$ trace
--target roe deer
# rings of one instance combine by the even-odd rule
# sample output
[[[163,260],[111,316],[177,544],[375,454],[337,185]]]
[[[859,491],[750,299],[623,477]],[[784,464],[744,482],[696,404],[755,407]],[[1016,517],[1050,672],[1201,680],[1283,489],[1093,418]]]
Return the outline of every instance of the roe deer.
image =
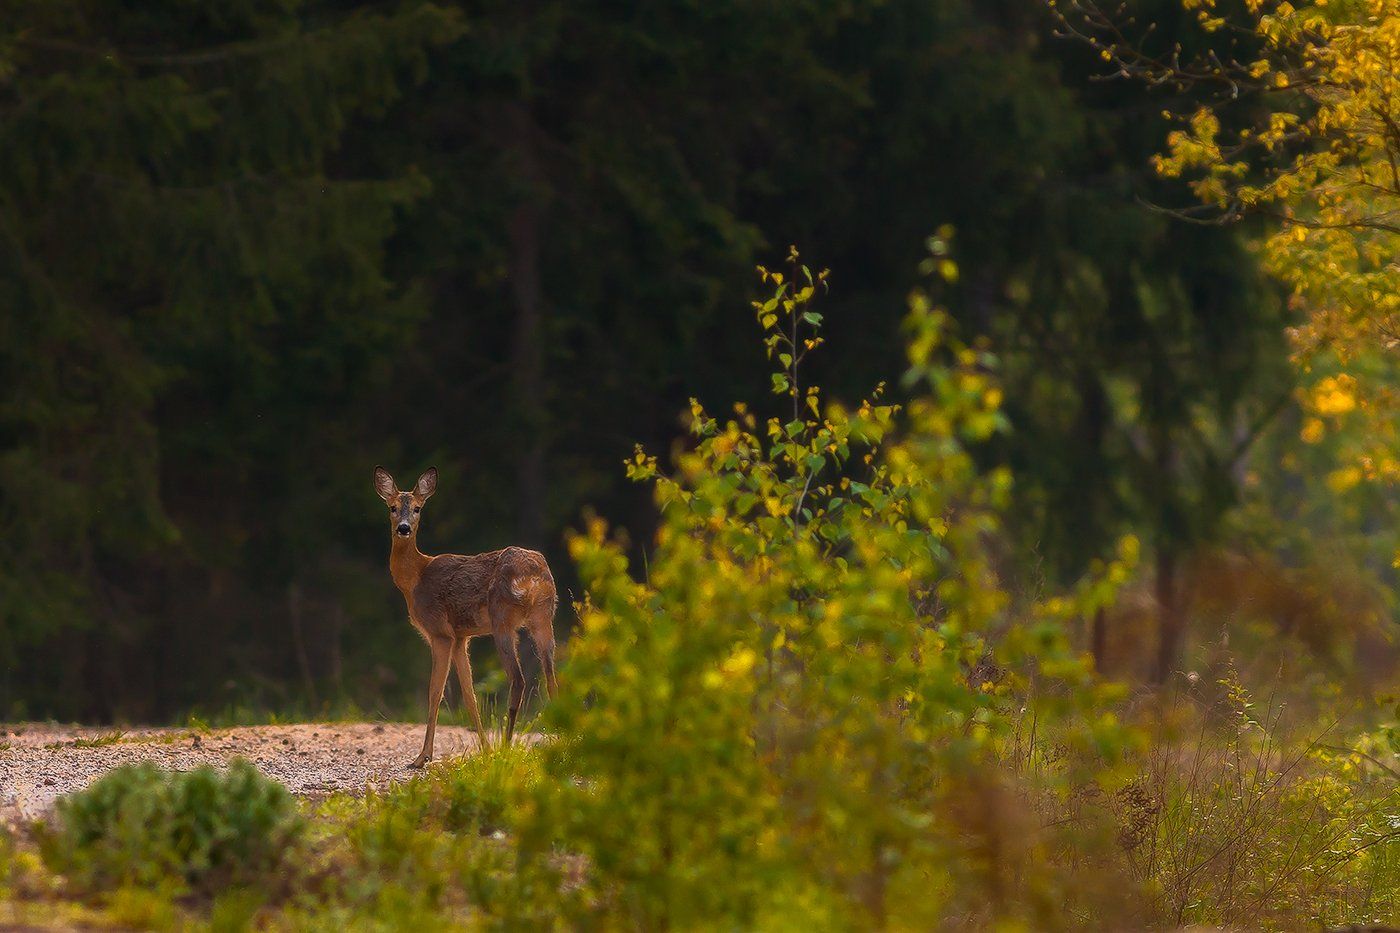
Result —
[[[410,621],[427,642],[433,655],[428,690],[428,716],[423,748],[409,768],[421,768],[432,757],[436,721],[450,666],[455,664],[463,696],[482,746],[486,742],[473,685],[468,648],[469,638],[491,634],[509,678],[510,694],[505,743],[509,744],[524,693],[524,679],[518,656],[518,632],[525,629],[534,643],[551,700],[558,693],[554,664],[555,640],[552,626],[558,598],[553,578],[543,554],[516,546],[477,555],[444,554],[430,557],[417,550],[416,538],[422,506],[436,489],[437,471],[433,467],[421,475],[411,491],[400,491],[388,471],[376,466],[374,474],[375,489],[388,506],[391,528],[390,574],[405,598]]]

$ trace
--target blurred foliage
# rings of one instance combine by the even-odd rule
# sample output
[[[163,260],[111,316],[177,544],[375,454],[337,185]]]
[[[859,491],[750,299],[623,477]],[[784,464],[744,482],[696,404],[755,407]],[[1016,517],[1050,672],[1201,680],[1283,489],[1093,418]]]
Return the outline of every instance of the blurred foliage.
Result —
[[[233,580],[262,578],[331,530],[291,519],[291,500],[310,508],[340,479],[331,464],[354,458],[355,437],[338,427],[347,408],[367,405],[387,375],[382,347],[424,313],[422,295],[384,275],[384,249],[400,213],[428,189],[411,165],[374,180],[348,177],[332,165],[349,121],[384,109],[424,76],[428,51],[459,33],[458,17],[428,4],[324,19],[282,2],[246,2],[200,12],[178,2],[127,10],[102,4],[17,2],[5,7],[3,110],[8,144],[0,161],[4,274],[2,451],[4,571],[0,578],[5,706],[108,715],[128,700],[167,710],[183,669],[211,644],[238,645],[229,614],[198,609],[223,603]],[[45,679],[30,679],[14,661],[65,645]],[[241,593],[234,616],[257,604]],[[274,584],[304,572],[291,565]]]
[[[813,359],[811,375],[847,404],[900,365],[899,325],[931,230],[955,224],[964,273],[942,296],[951,317],[1001,359],[1002,412],[1019,428],[978,446],[979,463],[1017,472],[1006,532],[1025,588],[1070,586],[1125,532],[1176,555],[1215,538],[1238,493],[1238,463],[1288,387],[1277,305],[1233,232],[1176,225],[1137,202],[1164,189],[1145,163],[1162,138],[1140,93],[1091,80],[1101,63],[1075,44],[1051,42],[1037,0],[670,4],[639,9],[595,2],[357,4],[343,0],[247,0],[210,7],[9,0],[0,19],[0,268],[0,709],[7,717],[172,718],[191,710],[362,708],[387,712],[416,706],[421,649],[400,622],[365,472],[376,461],[414,470],[436,461],[453,496],[426,533],[430,550],[478,551],[513,543],[542,548],[562,567],[561,531],[589,504],[646,536],[654,507],[611,468],[637,440],[665,452],[688,397],[753,397],[755,352],[738,319],[744,270],[798,241],[843,273],[822,312],[839,353]]]
[[[1346,420],[1364,421],[1363,430],[1346,432],[1342,462],[1329,471],[1328,484],[1340,494],[1367,478],[1390,486],[1400,475],[1395,421],[1397,375],[1394,358],[1400,309],[1393,256],[1398,232],[1393,216],[1400,194],[1400,126],[1393,117],[1400,86],[1393,60],[1400,29],[1400,5],[1390,0],[1355,0],[1310,2],[1183,0],[1183,13],[1196,22],[1195,37],[1172,52],[1146,35],[1128,34],[1130,20],[1125,11],[1107,11],[1092,0],[1072,0],[1054,8],[1062,26],[1101,54],[1119,76],[1141,78],[1153,85],[1202,90],[1195,100],[1162,114],[1176,124],[1153,163],[1165,179],[1185,179],[1202,205],[1181,212],[1221,226],[1253,214],[1271,219],[1258,247],[1263,267],[1289,287],[1292,305],[1303,317],[1288,333],[1306,385],[1298,400],[1307,417],[1301,436],[1312,445]]]
[[[247,760],[235,760],[223,774],[207,766],[187,773],[164,773],[150,763],[123,766],[98,779],[90,787],[60,800],[51,825],[40,827],[40,841],[46,864],[63,874],[80,890],[108,890],[131,886],[206,893],[235,886],[275,888],[282,867],[294,859],[304,827],[291,796],[281,784],[263,776]]]
[[[763,928],[782,918],[825,927],[884,923],[895,899],[903,924],[934,925],[949,903],[928,890],[930,877],[947,877],[955,843],[939,820],[950,778],[997,759],[1026,715],[1085,762],[1111,763],[1127,742],[1083,656],[1065,641],[1063,622],[1106,595],[1099,588],[1014,608],[994,569],[988,544],[1009,498],[1006,471],[980,474],[966,447],[1003,428],[993,357],[952,339],[946,315],[916,293],[906,324],[914,401],[903,407],[869,400],[848,411],[803,379],[805,356],[819,345],[822,317],[814,302],[827,277],[810,271],[793,251],[785,271],[759,270],[774,292],[754,308],[775,365],[772,385],[785,411],[763,420],[745,403],[723,422],[692,402],[695,448],[680,455],[673,475],[640,450],[628,465],[632,478],[653,484],[663,522],[639,582],[599,521],[570,543],[589,593],[571,650],[567,696],[543,713],[561,737],[546,748],[547,784],[524,834],[546,858],[555,844],[586,856],[595,888],[585,910],[599,922],[642,928],[699,925],[718,915]],[[1005,912],[1041,926],[1046,902],[1013,900]],[[945,258],[935,266],[948,279],[957,268]],[[927,895],[921,908],[907,895],[917,888]]]

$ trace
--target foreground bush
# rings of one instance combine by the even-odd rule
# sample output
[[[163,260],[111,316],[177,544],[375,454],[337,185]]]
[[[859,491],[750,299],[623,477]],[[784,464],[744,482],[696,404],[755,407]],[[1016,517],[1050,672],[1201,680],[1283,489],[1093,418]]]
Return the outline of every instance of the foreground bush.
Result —
[[[186,773],[163,772],[150,763],[120,767],[84,790],[60,800],[52,823],[41,831],[41,847],[46,863],[82,889],[102,890],[128,886],[164,886],[210,894],[226,887],[265,883],[279,871],[300,841],[304,828],[293,799],[283,786],[261,775],[249,762],[239,759],[224,772],[205,767]]]
[[[663,520],[640,582],[599,522],[570,543],[589,593],[570,652],[568,695],[544,711],[561,740],[546,750],[548,773],[523,843],[544,858],[558,846],[584,856],[590,868],[585,920],[647,929],[708,924],[867,926],[895,917],[912,926],[936,925],[981,885],[1002,885],[963,850],[967,835],[954,820],[977,776],[1012,754],[1021,726],[1060,748],[1059,792],[1115,757],[1126,742],[1085,662],[1066,642],[1064,620],[1091,612],[1123,575],[1116,565],[1078,592],[1034,603],[1016,603],[995,572],[994,539],[1011,481],[1005,472],[981,473],[969,449],[1004,428],[991,356],[950,338],[945,315],[916,294],[908,318],[911,404],[885,404],[881,390],[856,407],[825,402],[816,387],[802,384],[803,360],[822,340],[814,299],[825,284],[793,256],[787,273],[761,273],[774,292],[754,309],[775,369],[771,382],[783,415],[761,420],[747,404],[723,420],[692,402],[693,444],[670,474],[641,450],[628,467],[634,479],[653,484]],[[1009,893],[995,913],[1046,926],[1054,895],[1032,902]],[[1020,859],[1023,867],[1046,861],[1043,847]],[[1089,773],[1074,776],[1070,762],[1084,762]]]

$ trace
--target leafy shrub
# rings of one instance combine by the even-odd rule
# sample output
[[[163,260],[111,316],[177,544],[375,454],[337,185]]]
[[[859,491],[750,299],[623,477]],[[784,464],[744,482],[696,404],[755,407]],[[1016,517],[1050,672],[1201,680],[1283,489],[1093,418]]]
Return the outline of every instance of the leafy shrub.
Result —
[[[224,773],[205,767],[187,773],[165,772],[148,763],[125,766],[107,774],[86,789],[58,801],[54,822],[40,833],[44,861],[81,887],[98,890],[130,885],[170,885],[208,894],[231,885],[250,885],[267,881],[282,867],[302,836],[304,826],[291,796],[282,785],[261,775],[249,761],[238,759]]]
[[[821,344],[821,317],[812,303],[826,283],[792,253],[788,273],[759,271],[774,293],[755,307],[784,414],[761,420],[743,403],[724,421],[691,402],[692,447],[669,474],[640,449],[627,467],[633,479],[653,484],[662,520],[643,580],[634,579],[623,549],[598,521],[570,542],[589,596],[580,607],[581,633],[570,646],[570,690],[544,713],[563,738],[546,751],[549,774],[523,845],[544,854],[557,842],[585,856],[596,888],[587,904],[629,927],[791,923],[859,924],[892,916],[915,925],[935,924],[944,901],[936,883],[956,854],[943,815],[948,780],[1004,753],[1026,709],[1058,743],[1104,757],[1122,745],[1120,730],[1101,705],[1105,695],[1065,639],[1065,620],[1091,611],[1124,575],[1115,565],[1077,594],[1017,606],[996,575],[991,544],[1011,481],[1005,471],[981,474],[969,449],[1003,428],[991,355],[950,338],[947,318],[921,293],[911,299],[908,382],[918,397],[906,407],[884,403],[882,388],[855,408],[824,403],[818,388],[801,384],[803,359]]]

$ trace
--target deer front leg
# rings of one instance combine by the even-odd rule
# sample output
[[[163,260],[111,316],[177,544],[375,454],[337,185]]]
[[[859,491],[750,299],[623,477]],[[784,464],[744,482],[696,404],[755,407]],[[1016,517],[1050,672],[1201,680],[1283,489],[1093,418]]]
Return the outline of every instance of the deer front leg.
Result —
[[[469,652],[469,639],[463,637],[453,645],[454,663],[463,697],[478,736],[479,747],[484,750],[487,746],[487,735],[483,727],[474,688]]]
[[[432,756],[436,723],[451,662],[453,643],[451,639],[432,637],[429,642],[432,653],[432,671],[430,676],[428,692],[428,717],[423,747],[419,755],[408,767],[415,769],[422,768]]]

